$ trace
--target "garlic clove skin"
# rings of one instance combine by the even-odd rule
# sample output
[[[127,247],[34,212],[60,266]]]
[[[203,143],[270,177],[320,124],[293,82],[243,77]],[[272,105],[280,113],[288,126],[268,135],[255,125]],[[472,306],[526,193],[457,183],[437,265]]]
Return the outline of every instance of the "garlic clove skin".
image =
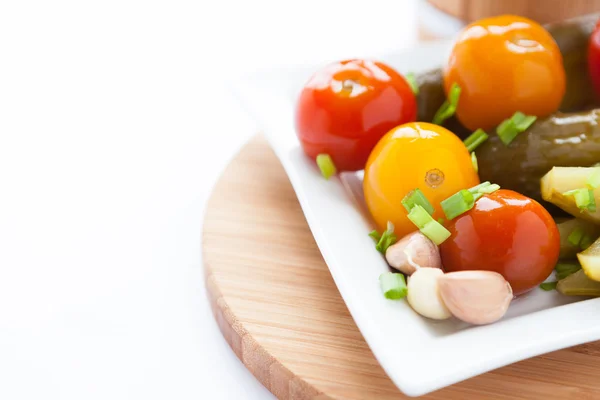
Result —
[[[440,294],[446,306],[455,317],[466,322],[477,325],[489,324],[495,322],[504,316],[513,298],[513,293],[510,285],[501,274],[490,271],[459,271],[441,275],[438,280]]]
[[[449,319],[452,315],[444,303],[439,293],[438,282],[439,278],[444,275],[442,270],[437,268],[418,268],[408,279],[408,292],[407,299],[409,304],[416,312],[425,317],[438,320]]]
[[[385,254],[386,260],[390,266],[407,275],[413,274],[417,268],[415,265],[424,268],[442,268],[441,260],[438,247],[428,238],[420,232],[417,231],[405,236],[393,245],[388,248]]]

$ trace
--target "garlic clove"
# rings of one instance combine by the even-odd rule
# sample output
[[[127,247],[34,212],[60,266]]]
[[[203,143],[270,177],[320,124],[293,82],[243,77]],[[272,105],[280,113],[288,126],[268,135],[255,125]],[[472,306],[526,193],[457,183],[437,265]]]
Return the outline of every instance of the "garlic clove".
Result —
[[[457,271],[440,276],[438,281],[440,294],[446,306],[454,316],[463,321],[477,325],[488,324],[496,321],[504,316],[513,297],[512,289],[510,285],[501,274],[490,271]]]
[[[385,254],[386,259],[390,266],[408,275],[414,273],[417,267],[430,268],[436,268],[441,269],[442,266],[438,247],[428,238],[420,232],[416,231],[404,237],[393,245],[388,248]]]
[[[411,307],[418,313],[423,316],[433,319],[441,320],[450,318],[452,314],[444,304],[439,292],[438,285],[438,280],[443,274],[442,269],[432,268],[418,268],[408,279],[408,291],[407,300]]]

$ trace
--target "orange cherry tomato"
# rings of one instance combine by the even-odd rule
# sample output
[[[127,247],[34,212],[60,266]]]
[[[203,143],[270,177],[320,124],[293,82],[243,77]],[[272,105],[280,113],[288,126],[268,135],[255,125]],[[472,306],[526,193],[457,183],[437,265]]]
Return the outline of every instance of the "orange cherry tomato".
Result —
[[[558,230],[554,221],[550,215],[539,203],[532,199],[510,190],[499,190],[491,194],[481,197],[475,204],[474,208],[450,221],[445,226],[451,233],[450,237],[440,245],[440,252],[444,269],[449,272],[467,270],[486,270],[498,272],[509,282],[515,295],[523,293],[542,283],[550,274],[554,268],[558,259],[560,247],[560,239]]]
[[[417,108],[415,96],[406,80],[397,72],[383,63],[364,60],[348,60],[332,64],[317,72],[304,87],[297,104],[296,115],[296,131],[305,153],[314,160],[321,153],[329,154],[339,171],[353,171],[363,169],[371,151],[378,141],[384,134],[397,125],[415,120]]]
[[[469,153],[461,140],[451,132],[440,126],[428,123],[409,123],[397,127],[388,132],[379,142],[370,155],[365,170],[363,187],[367,206],[376,223],[381,230],[385,229],[388,220],[394,223],[396,236],[401,237],[418,229],[407,217],[407,212],[401,203],[404,197],[415,188],[419,188],[435,208],[434,218],[445,217],[439,203],[462,189],[473,187],[479,183],[479,179],[473,166]]]
[[[456,114],[461,123],[471,130],[492,128],[518,111],[540,117],[546,116],[557,110],[565,92],[565,72],[561,53],[552,36],[539,24],[526,18],[507,15],[480,20],[467,26],[458,37],[444,71],[444,85],[447,94],[454,81],[462,88]]]

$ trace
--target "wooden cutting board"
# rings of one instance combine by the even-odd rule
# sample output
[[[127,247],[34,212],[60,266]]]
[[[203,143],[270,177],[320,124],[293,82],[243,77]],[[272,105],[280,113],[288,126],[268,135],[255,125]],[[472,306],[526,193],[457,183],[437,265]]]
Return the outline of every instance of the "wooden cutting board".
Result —
[[[215,188],[206,210],[203,237],[203,254],[206,284],[214,315],[222,333],[234,352],[259,381],[281,400],[324,399],[346,399],[377,400],[404,398],[379,365],[361,335],[341,298],[316,245],[284,170],[262,136],[257,136],[247,144],[226,169]],[[456,400],[473,399],[600,399],[600,341],[544,355],[496,370],[433,393],[423,398]]]

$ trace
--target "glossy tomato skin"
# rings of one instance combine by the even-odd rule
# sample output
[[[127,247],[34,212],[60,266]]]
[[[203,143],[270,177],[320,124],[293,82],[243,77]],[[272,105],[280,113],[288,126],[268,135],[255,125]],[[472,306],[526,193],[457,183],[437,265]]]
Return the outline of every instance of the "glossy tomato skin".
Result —
[[[364,60],[346,60],[329,65],[315,74],[307,83],[301,93],[296,107],[296,131],[305,153],[314,160],[318,154],[325,153],[330,155],[339,171],[353,171],[363,169],[371,151],[380,138],[393,127],[416,119],[417,106],[415,97],[409,85],[401,75],[383,63]]]
[[[469,25],[461,32],[454,46],[447,64],[444,69],[444,86],[447,94],[455,81],[462,89],[456,113],[462,124],[471,130],[492,128],[518,111],[540,117],[546,116],[557,110],[565,93],[566,80],[562,57],[560,50],[551,35],[539,24],[526,18],[508,15],[479,20]]]
[[[402,125],[393,129],[382,138],[373,150],[369,158],[365,169],[363,185],[365,201],[372,216],[380,230],[385,230],[388,220],[395,225],[395,233],[399,238],[416,230],[416,226],[407,218],[407,212],[401,203],[404,197],[414,189],[419,188],[435,208],[434,219],[445,217],[439,203],[462,189],[473,187],[479,183],[479,178],[473,166],[470,155],[462,141],[450,131],[440,126],[428,123],[417,122]]]
[[[600,97],[600,21],[596,26],[596,27],[590,38],[588,49],[588,67],[591,79],[594,86],[595,92],[598,97]]]
[[[536,201],[513,191],[501,189],[478,200],[472,210],[445,224],[452,236],[440,245],[440,253],[444,267],[447,272],[466,270],[488,270],[501,273],[510,284],[515,295],[521,294],[535,287],[544,281],[553,270],[558,260],[560,244],[559,232],[554,221],[548,212]]]

